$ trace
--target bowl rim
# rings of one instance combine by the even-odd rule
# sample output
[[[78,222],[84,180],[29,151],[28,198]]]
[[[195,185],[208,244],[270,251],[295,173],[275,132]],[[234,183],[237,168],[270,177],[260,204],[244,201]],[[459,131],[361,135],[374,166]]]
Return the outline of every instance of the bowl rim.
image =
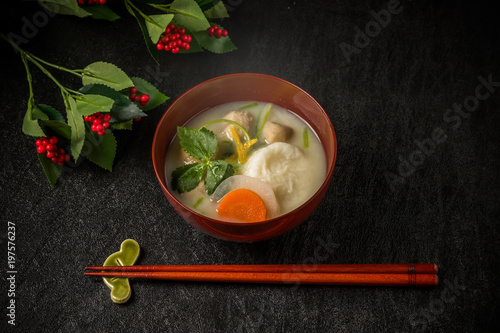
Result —
[[[275,222],[296,214],[318,196],[321,192],[325,191],[330,184],[337,157],[337,140],[334,128],[330,118],[319,102],[309,93],[300,87],[284,79],[272,75],[257,73],[245,73],[235,73],[218,76],[204,81],[195,85],[183,93],[177,98],[172,103],[163,114],[157,125],[154,135],[152,145],[152,157],[153,167],[157,178],[164,193],[167,193],[174,202],[182,207],[195,216],[200,217],[212,223],[222,224],[230,226],[255,225],[265,224]],[[273,218],[258,222],[246,223],[220,220],[209,217],[198,212],[192,209],[181,202],[172,194],[166,185],[162,181],[160,176],[158,167],[155,160],[155,148],[160,127],[171,108],[182,98],[193,90],[202,85],[212,81],[235,76],[245,76],[243,75],[256,76],[260,76],[280,81],[297,89],[311,99],[319,108],[319,109],[328,120],[328,126],[331,131],[333,140],[333,156],[331,168],[327,172],[325,179],[322,184],[314,194],[306,201],[298,207],[291,211]]]

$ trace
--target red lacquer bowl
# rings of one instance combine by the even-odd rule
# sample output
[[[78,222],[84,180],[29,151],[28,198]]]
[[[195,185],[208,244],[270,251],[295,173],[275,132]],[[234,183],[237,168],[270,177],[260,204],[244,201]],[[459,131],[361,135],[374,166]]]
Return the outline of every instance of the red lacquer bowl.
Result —
[[[293,84],[282,79],[267,75],[244,73],[222,76],[208,80],[190,89],[177,99],[168,109],[158,124],[153,141],[152,154],[154,168],[161,187],[165,195],[172,206],[180,215],[186,221],[203,232],[220,239],[244,242],[253,242],[272,238],[283,234],[303,222],[316,208],[325,194],[330,183],[336,158],[337,145],[333,127],[328,116],[318,102],[305,91]],[[212,107],[222,104],[237,101],[257,101],[273,103],[291,111],[308,123],[317,134],[324,148],[327,166],[326,171],[326,178],[319,190],[306,202],[295,210],[273,219],[255,223],[237,223],[217,220],[202,215],[179,202],[169,190],[167,184],[170,180],[170,175],[165,175],[165,160],[168,148],[176,134],[176,127],[181,126],[200,113]]]

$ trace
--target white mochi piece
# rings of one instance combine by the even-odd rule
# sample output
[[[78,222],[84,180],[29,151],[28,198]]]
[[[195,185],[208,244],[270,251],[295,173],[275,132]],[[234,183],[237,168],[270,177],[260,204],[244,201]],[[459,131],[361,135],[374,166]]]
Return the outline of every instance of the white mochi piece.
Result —
[[[288,212],[307,200],[313,195],[316,188],[312,188],[309,174],[312,169],[308,164],[301,149],[293,145],[283,142],[277,142],[258,150],[252,154],[247,162],[242,166],[241,173],[244,175],[256,178],[270,185],[274,192],[278,201],[282,213]]]

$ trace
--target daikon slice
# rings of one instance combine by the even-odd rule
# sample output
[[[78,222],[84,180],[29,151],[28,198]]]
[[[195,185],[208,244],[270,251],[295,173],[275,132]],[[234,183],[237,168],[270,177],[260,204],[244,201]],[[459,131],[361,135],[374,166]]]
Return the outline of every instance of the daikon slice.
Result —
[[[312,196],[316,188],[312,189],[310,178],[310,173],[314,171],[314,166],[309,164],[300,148],[285,142],[276,142],[258,150],[251,155],[247,162],[241,167],[241,174],[258,179],[270,185],[278,201],[282,213],[285,213],[295,208]]]
[[[246,189],[254,192],[261,198],[265,205],[267,210],[267,219],[269,219],[277,216],[279,212],[279,206],[275,195],[270,185],[257,179],[242,175],[234,175],[223,181],[217,188],[211,197],[212,201],[218,202],[228,193],[237,189]]]

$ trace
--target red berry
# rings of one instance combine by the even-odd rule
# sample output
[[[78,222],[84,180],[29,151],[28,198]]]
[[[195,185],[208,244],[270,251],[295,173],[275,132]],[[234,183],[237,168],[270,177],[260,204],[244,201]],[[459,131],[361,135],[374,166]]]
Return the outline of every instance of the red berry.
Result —
[[[107,115],[104,115],[103,119],[105,122],[109,122],[111,119],[111,115],[109,114],[105,114]]]
[[[134,121],[138,122],[139,120],[140,122],[141,118],[135,118]]]
[[[65,154],[65,150],[63,148],[59,148],[57,152],[58,152],[59,155],[64,155]]]
[[[59,166],[63,166],[64,165],[64,161],[59,161],[57,162]]]
[[[50,159],[55,156],[55,153],[52,151],[47,151],[46,153],[46,157]]]
[[[184,42],[181,46],[182,49],[187,51],[188,50],[190,49],[190,45],[188,43]]]
[[[106,129],[110,127],[110,126],[109,122],[106,121],[102,123],[103,128]]]
[[[50,143],[49,142],[46,138],[43,138],[42,141],[42,145],[45,146]]]
[[[171,23],[167,26],[167,28],[172,29],[176,28],[175,27],[175,25]]]
[[[179,53],[179,48],[177,47],[175,47],[170,51],[174,54]]]
[[[208,34],[213,34],[215,31],[215,27],[213,26],[209,28],[208,29]]]
[[[131,87],[129,88],[129,92],[132,96],[132,94],[136,94],[137,93],[137,89],[135,87]]]
[[[37,146],[41,146],[42,144],[42,140],[38,139],[37,141],[36,139],[36,144]]]
[[[93,120],[93,124],[97,124],[96,125],[101,123],[101,119],[99,118]]]
[[[51,144],[50,143],[46,145],[45,148],[47,151],[52,151],[56,148]]]
[[[140,101],[141,95],[139,94],[137,94],[134,99],[136,101]]]
[[[85,1],[83,0],[77,0],[78,5],[84,5],[85,3]]]
[[[42,154],[46,152],[46,148],[42,145],[41,145],[37,147],[37,152],[40,154]]]
[[[97,124],[96,126],[95,124],[95,131],[102,131],[103,127],[101,124]]]
[[[69,154],[65,154],[64,156],[64,160],[67,162],[68,160],[69,162],[70,156]]]
[[[184,35],[185,33],[185,29],[184,28],[180,28],[178,32],[179,34]]]
[[[91,127],[91,130],[95,132],[96,130],[96,126],[94,123]]]
[[[222,30],[221,35],[223,37],[227,37],[228,35],[228,31],[226,30]]]
[[[57,158],[56,157],[52,157],[50,160],[52,161],[50,162],[56,163],[57,162]]]
[[[135,95],[130,95],[129,97],[130,101],[134,101],[135,99]]]
[[[105,134],[105,130],[100,130],[102,131],[98,131],[98,134],[101,136]]]
[[[221,35],[222,33],[222,29],[218,28],[214,31],[215,36],[216,35]]]
[[[164,44],[163,44],[159,42],[159,43],[156,44],[158,50],[160,50],[160,51],[164,49]]]
[[[141,102],[148,102],[149,100],[149,95],[145,94],[141,96]]]

